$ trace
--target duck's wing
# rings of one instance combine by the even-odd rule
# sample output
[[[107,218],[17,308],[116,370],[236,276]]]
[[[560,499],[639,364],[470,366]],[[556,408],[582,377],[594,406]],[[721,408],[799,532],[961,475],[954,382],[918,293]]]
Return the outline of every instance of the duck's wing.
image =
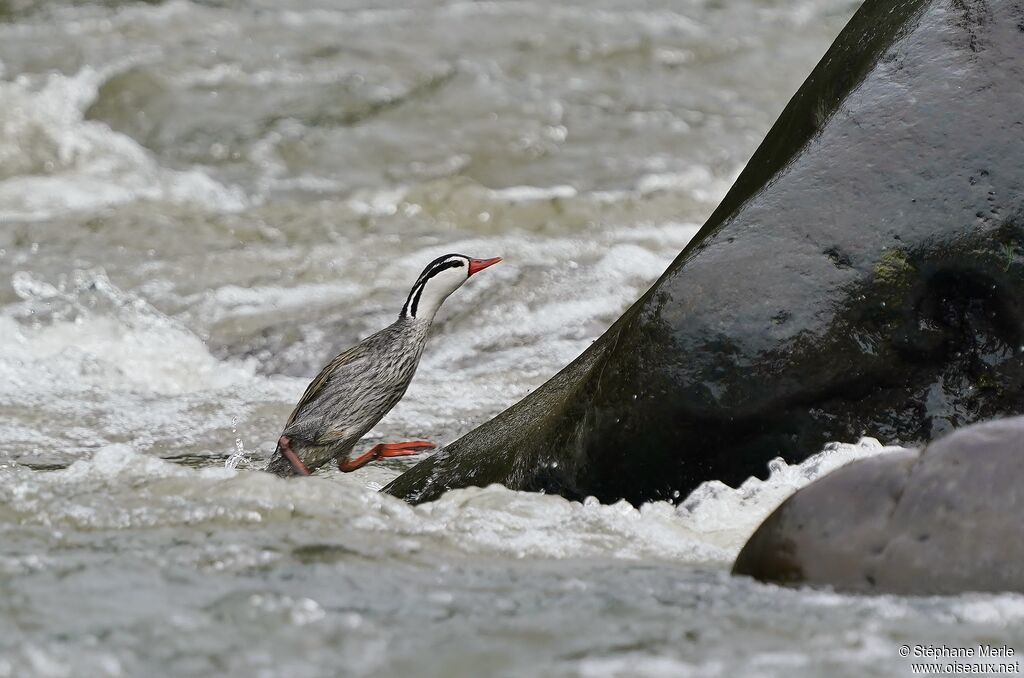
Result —
[[[366,368],[371,352],[364,341],[338,355],[331,362],[327,364],[308,386],[285,424],[284,431],[293,430],[305,411],[316,408],[313,407],[324,393],[327,386],[332,380],[339,378],[345,379],[347,375],[354,375]]]

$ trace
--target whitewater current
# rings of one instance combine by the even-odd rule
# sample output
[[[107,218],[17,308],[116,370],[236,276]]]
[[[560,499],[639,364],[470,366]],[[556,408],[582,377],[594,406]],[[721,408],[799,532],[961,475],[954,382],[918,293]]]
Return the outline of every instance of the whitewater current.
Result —
[[[326,359],[393,320],[422,265],[447,252],[505,258],[445,303],[409,393],[364,443],[419,438],[448,443],[526,395],[584,350],[662,273],[718,203],[791,95],[856,8],[852,0],[612,1],[552,5],[535,1],[175,0],[149,2],[0,0],[0,676],[817,676],[910,675],[900,645],[1008,643],[1024,652],[1024,597],[970,594],[950,598],[858,597],[761,585],[728,575],[732,560],[759,522],[798,488],[851,460],[900,449],[872,439],[837,441],[798,466],[776,461],[737,488],[710,481],[675,504],[609,505],[491,487],[461,489],[415,508],[377,491],[416,459],[387,460],[346,475],[330,470],[309,479],[283,480],[260,472],[294,402]]]

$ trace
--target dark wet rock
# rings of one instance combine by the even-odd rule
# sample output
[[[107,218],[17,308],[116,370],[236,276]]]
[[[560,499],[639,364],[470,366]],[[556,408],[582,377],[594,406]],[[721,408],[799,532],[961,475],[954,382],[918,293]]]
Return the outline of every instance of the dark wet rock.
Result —
[[[1024,511],[1024,416],[967,427],[927,446],[924,450],[882,456],[852,463],[798,491],[765,520],[741,551],[734,566],[734,574],[748,575],[763,581],[791,585],[828,585],[843,591],[912,594],[943,594],[967,591],[1024,591],[1024,531],[1020,517]]]
[[[583,355],[538,391],[397,479],[386,490],[414,502],[434,498],[448,488],[499,482],[513,488],[635,502],[683,496],[705,479],[734,483],[766,471],[766,462],[777,455],[797,463],[833,440],[852,441],[867,433],[889,443],[918,444],[966,424],[1024,410],[1024,294],[1024,3],[971,0],[867,1],[795,96],[718,209],[660,280]]]

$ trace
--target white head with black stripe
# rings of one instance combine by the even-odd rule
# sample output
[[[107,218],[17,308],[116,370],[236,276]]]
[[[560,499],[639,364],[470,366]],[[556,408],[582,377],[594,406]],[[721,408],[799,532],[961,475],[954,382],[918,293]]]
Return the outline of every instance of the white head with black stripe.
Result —
[[[485,259],[475,259],[461,254],[449,254],[438,258],[427,265],[413,286],[401,313],[402,318],[430,321],[446,298],[457,289],[470,277],[476,273],[501,261],[500,257]]]

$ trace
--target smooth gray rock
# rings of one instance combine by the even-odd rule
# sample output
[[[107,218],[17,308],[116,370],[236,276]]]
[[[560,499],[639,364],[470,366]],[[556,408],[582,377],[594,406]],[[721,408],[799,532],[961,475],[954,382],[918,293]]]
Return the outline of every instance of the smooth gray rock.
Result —
[[[837,470],[795,493],[764,521],[739,554],[732,572],[764,581],[790,585],[827,585],[843,591],[912,594],[946,594],[967,591],[1024,591],[1024,416],[970,426],[927,446],[923,451],[900,453],[858,461]]]
[[[577,499],[592,495],[603,501],[680,499],[702,482],[714,478],[733,485],[765,471],[775,455],[797,463],[832,441],[853,441],[867,434],[889,443],[920,444],[961,426],[1024,410],[1024,2],[1007,0],[867,0],[801,87],[718,209],[660,280],[585,353],[532,395],[394,480],[385,490],[410,501],[430,500],[450,488],[498,483],[517,489],[552,492]]]

